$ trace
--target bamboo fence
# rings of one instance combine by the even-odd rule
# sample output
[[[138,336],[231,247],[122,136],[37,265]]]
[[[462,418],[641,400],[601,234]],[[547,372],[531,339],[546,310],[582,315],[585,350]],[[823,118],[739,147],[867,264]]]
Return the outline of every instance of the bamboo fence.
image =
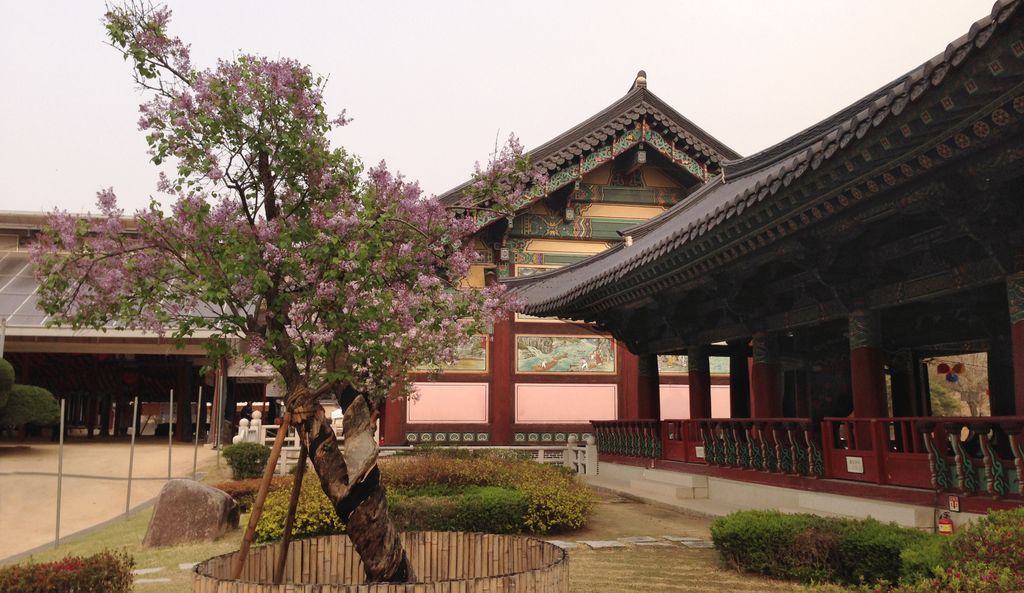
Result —
[[[555,545],[529,537],[461,532],[410,532],[401,535],[416,578],[415,582],[365,584],[362,565],[347,535],[335,535],[294,541],[290,545],[282,584],[273,584],[273,575],[281,547],[273,544],[252,548],[239,580],[231,580],[230,576],[237,552],[212,558],[196,566],[193,593],[548,593],[568,593],[568,555]]]

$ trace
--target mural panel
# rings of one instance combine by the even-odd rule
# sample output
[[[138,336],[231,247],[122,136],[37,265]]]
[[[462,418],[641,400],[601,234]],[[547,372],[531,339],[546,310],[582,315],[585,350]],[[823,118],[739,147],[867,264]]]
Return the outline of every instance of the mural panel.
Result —
[[[658,364],[659,374],[668,375],[684,375],[688,373],[688,364],[686,355],[658,355]],[[713,375],[729,375],[729,357],[709,357],[710,367],[710,373]]]
[[[457,350],[457,359],[452,365],[423,365],[416,367],[417,371],[431,372],[440,371],[451,373],[463,372],[468,373],[482,373],[488,371],[488,336],[482,335],[474,335],[465,343],[459,346]]]
[[[516,370],[520,373],[605,374],[612,374],[616,373],[614,341],[610,338],[548,335],[516,335]]]

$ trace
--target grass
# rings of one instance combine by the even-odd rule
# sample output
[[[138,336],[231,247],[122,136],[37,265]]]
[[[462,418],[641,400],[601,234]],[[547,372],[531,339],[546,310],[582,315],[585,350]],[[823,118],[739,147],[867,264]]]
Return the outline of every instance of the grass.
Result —
[[[761,593],[788,593],[814,590],[795,584],[739,573],[724,566],[715,550],[694,549],[673,545],[669,547],[635,547],[593,550],[580,548],[570,551],[570,593],[620,593],[625,591],[666,592],[704,592],[736,593],[754,591]],[[165,567],[163,571],[141,578],[170,578],[171,582],[137,585],[137,593],[175,593],[191,591],[192,573],[178,569],[179,564],[196,562],[238,549],[242,534],[242,529],[233,530],[215,542],[160,548],[143,548],[141,544],[153,509],[147,509],[123,521],[116,522],[53,550],[34,555],[30,560],[39,561],[57,560],[67,555],[89,555],[109,548],[125,550],[135,558],[137,568]],[[693,516],[599,494],[597,504],[588,526],[578,531],[559,535],[558,539],[573,541],[588,539],[613,539],[630,535],[685,535],[707,537],[710,520],[705,517]],[[204,482],[216,483],[229,478],[229,470],[223,467],[219,473],[212,463]],[[244,528],[248,516],[243,515],[241,524]]]

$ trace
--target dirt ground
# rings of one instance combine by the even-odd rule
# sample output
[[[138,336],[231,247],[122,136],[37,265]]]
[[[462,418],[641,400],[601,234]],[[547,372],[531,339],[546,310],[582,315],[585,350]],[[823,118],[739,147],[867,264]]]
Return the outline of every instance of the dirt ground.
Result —
[[[8,444],[0,444],[0,532],[19,536],[0,538],[0,560],[53,541],[56,521],[57,445],[48,443]],[[127,491],[127,480],[86,478],[77,476],[100,476],[106,478],[127,478],[129,462],[129,441],[88,441],[65,443],[61,505],[61,537],[124,514]],[[150,438],[140,438],[136,445],[132,487],[132,507],[156,497],[167,478],[167,442]],[[194,450],[191,444],[175,443],[172,454],[172,474],[176,477],[191,477]],[[201,467],[215,459],[215,452],[201,445],[198,462]]]

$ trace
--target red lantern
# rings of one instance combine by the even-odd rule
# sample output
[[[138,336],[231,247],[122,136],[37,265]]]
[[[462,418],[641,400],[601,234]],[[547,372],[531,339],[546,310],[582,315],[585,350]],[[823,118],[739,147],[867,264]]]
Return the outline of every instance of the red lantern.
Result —
[[[125,385],[133,386],[137,383],[139,378],[137,374],[132,372],[128,372],[123,374],[122,378]]]
[[[937,373],[940,374],[949,374],[951,371],[950,366],[946,363],[942,363],[938,365],[937,369]]]

